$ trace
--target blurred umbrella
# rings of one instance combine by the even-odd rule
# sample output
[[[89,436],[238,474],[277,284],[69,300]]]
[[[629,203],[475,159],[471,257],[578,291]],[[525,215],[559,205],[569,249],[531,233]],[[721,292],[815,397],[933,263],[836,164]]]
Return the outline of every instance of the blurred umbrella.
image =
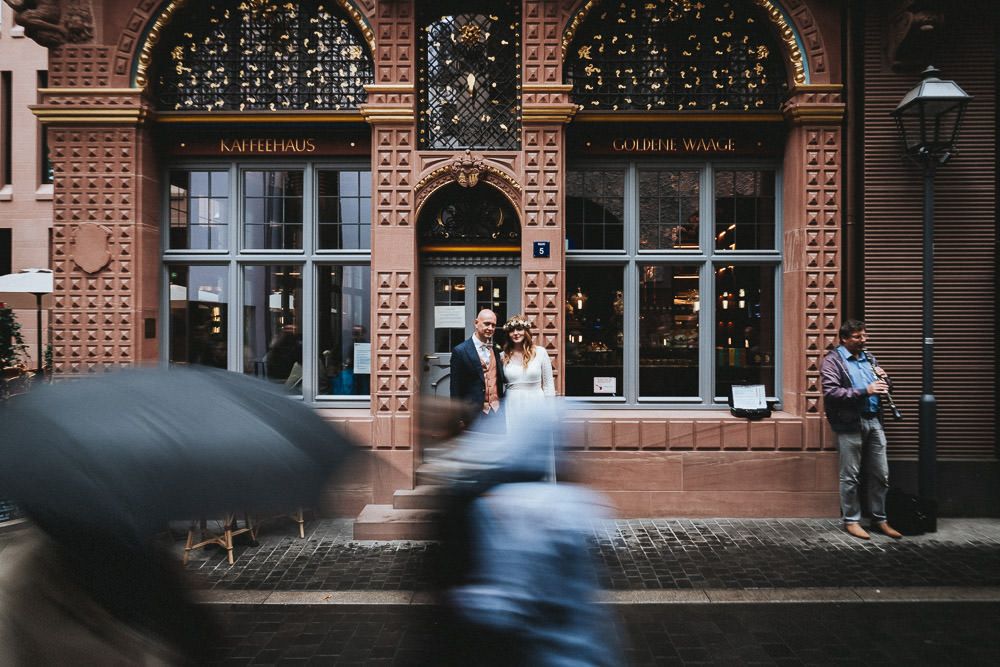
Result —
[[[175,368],[158,370],[128,370],[39,388],[0,407],[0,496],[15,499],[38,524],[57,540],[100,534],[139,548],[171,520],[209,516],[229,511],[276,511],[314,504],[330,475],[354,450],[344,438],[330,428],[313,410],[259,381],[224,371]]]

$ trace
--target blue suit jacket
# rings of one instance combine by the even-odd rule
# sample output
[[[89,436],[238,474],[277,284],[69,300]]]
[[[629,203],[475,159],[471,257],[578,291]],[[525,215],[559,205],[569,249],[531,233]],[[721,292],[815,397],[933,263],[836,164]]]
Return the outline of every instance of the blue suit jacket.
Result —
[[[467,404],[472,414],[480,412],[485,399],[485,378],[480,359],[474,343],[470,337],[458,345],[452,351],[450,366],[451,373],[450,380],[450,395],[452,399],[459,400]],[[497,387],[499,396],[503,397],[505,380],[501,358],[494,345],[493,353],[497,371]]]

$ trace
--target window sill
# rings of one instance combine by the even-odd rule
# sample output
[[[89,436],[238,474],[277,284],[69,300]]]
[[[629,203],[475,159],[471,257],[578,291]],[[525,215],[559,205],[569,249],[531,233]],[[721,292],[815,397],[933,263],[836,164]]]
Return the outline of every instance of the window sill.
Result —
[[[37,201],[51,201],[53,198],[53,184],[42,184],[37,189],[34,196]]]
[[[13,188],[11,184],[7,184],[0,188],[0,201],[11,201],[13,198]]]

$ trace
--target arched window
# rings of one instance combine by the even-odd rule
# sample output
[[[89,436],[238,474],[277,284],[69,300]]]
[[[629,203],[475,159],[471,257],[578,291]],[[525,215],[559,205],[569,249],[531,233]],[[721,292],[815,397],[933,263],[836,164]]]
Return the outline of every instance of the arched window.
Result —
[[[418,44],[419,146],[428,149],[496,149],[517,150],[520,145],[520,2],[513,0],[450,0],[446,2],[422,3],[418,4]]]
[[[421,246],[444,246],[458,248],[471,245],[478,246],[520,246],[520,228],[516,211],[503,195],[492,187],[482,184],[469,188],[452,183],[432,194],[422,208],[418,225]]]
[[[584,110],[685,111],[776,111],[788,90],[781,50],[763,12],[747,1],[705,2],[686,0],[620,0],[598,4],[588,15],[576,33],[569,48],[565,68],[565,81],[573,85],[572,98]]]
[[[364,84],[374,82],[372,61],[365,42],[354,24],[341,15],[333,0],[305,0],[295,3],[272,0],[220,0],[213,2],[191,2],[181,9],[164,31],[158,44],[153,95],[158,109],[168,111],[281,110],[337,110],[357,108],[365,99]]]

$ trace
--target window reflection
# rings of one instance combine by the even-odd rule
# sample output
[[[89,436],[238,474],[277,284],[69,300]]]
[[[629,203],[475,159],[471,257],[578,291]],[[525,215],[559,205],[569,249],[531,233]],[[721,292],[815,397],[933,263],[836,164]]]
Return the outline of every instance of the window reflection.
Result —
[[[245,171],[244,176],[244,246],[252,249],[302,249],[303,172],[299,171]]]
[[[229,199],[229,173],[224,171],[171,171],[170,176],[170,195],[169,248],[175,250],[181,249],[212,250],[225,249],[228,245]]]
[[[508,316],[507,281],[505,277],[477,276],[477,282],[475,311],[477,315],[482,309],[490,309],[495,313],[498,324],[493,340],[495,344],[502,346],[506,343],[506,334],[502,328],[503,323],[507,322]]]
[[[640,265],[639,321],[640,343],[640,396],[698,396],[698,375],[699,319],[700,303],[698,266],[670,266]]]
[[[567,270],[566,289],[567,293],[566,312],[567,334],[566,373],[566,396],[621,396],[623,392],[623,317],[624,313],[623,272],[621,268],[570,266]]]
[[[585,249],[596,250],[624,248],[624,170],[592,170],[588,171],[568,171],[566,179],[566,214],[568,249]]]
[[[247,266],[244,271],[244,285],[243,322],[245,346],[244,351],[244,373],[282,384],[289,393],[301,394],[302,368],[302,281],[301,266]]]
[[[724,265],[716,267],[715,287],[716,311],[716,372],[715,397],[728,397],[732,384],[764,384],[769,397],[775,395],[774,372],[775,348],[775,268],[771,266],[742,266]]]
[[[717,250],[775,249],[775,172],[771,170],[720,170],[715,172],[715,246]]]
[[[220,368],[227,368],[228,302],[229,296],[227,266],[193,266],[171,265],[169,269],[170,333],[168,358],[171,363],[194,364]]]
[[[466,288],[464,276],[442,276],[434,278],[434,305],[435,309],[434,350],[438,352],[450,353],[455,346],[462,342],[465,336],[465,294]],[[454,323],[463,322],[462,326],[439,326],[439,312],[442,320],[450,320],[454,319]]]
[[[698,249],[700,172],[696,170],[640,170],[638,174],[639,196],[639,249]]]
[[[321,395],[356,395],[367,396],[370,392],[370,334],[368,327],[370,312],[370,272],[368,266],[321,266],[318,270],[318,347],[320,354],[317,393]]]
[[[369,171],[340,171],[324,170],[318,172],[318,248],[323,249],[369,249],[371,233],[370,222],[371,194],[371,175]]]

